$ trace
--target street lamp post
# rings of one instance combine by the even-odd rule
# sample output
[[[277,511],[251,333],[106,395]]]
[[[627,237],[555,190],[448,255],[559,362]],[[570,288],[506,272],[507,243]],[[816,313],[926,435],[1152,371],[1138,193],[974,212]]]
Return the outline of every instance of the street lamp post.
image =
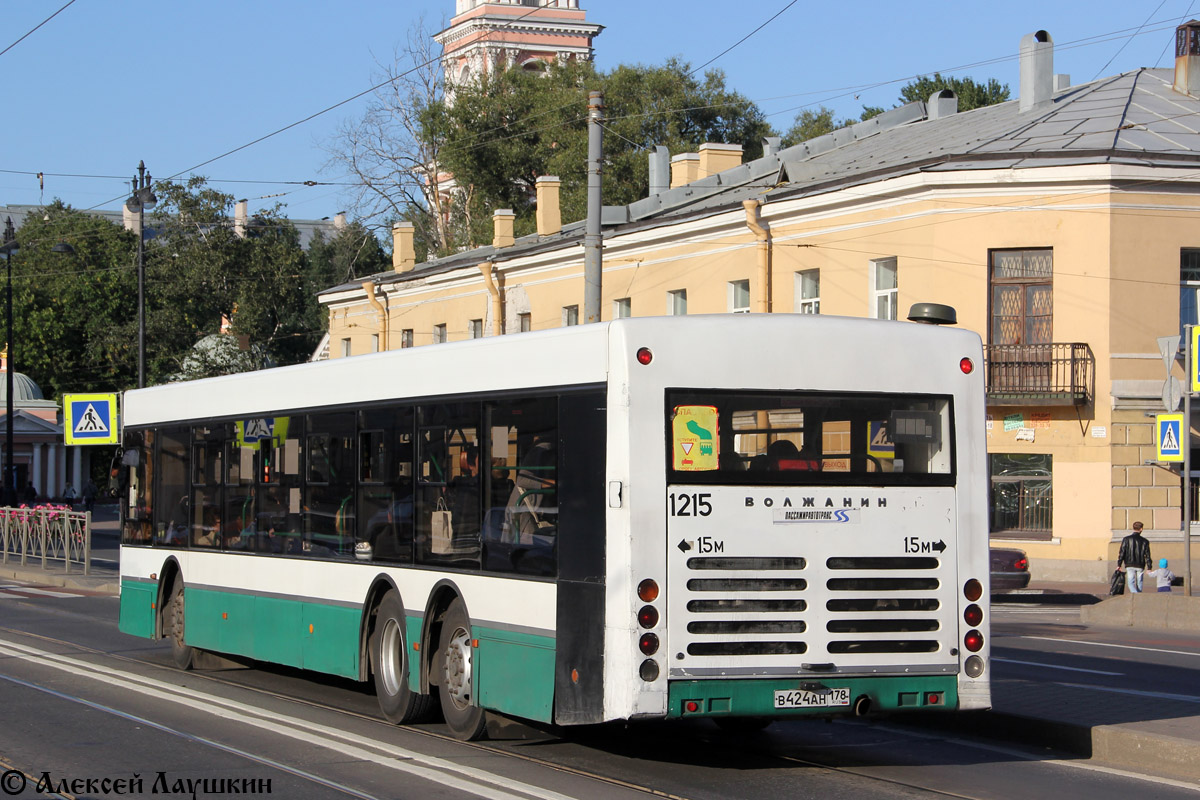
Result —
[[[138,225],[138,248],[137,252],[138,282],[138,388],[145,387],[145,307],[144,284],[144,211],[153,209],[156,205],[157,199],[152,190],[152,178],[147,172],[143,161],[139,161],[138,174],[132,178],[132,192],[125,206],[137,215]]]
[[[0,251],[5,255],[6,269],[6,349],[7,353],[6,376],[6,420],[4,466],[4,505],[15,506],[17,494],[13,461],[14,441],[14,363],[11,259],[18,248],[14,227],[10,216],[5,224]]]

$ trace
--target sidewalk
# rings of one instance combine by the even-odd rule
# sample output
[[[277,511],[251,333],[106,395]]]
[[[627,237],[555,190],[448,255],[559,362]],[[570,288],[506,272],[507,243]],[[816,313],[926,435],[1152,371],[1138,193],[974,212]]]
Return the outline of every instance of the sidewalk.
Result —
[[[992,686],[993,710],[960,714],[936,713],[898,717],[894,720],[959,731],[966,735],[991,737],[1070,753],[1104,765],[1200,783],[1200,713],[1200,707],[1184,702],[1164,703],[1153,698],[1113,692],[1097,703],[1095,690],[1017,679],[994,679]],[[0,577],[53,586],[117,594],[119,585],[118,571],[112,568],[92,568],[92,575],[64,574],[60,568],[44,571],[32,563],[24,568],[10,563],[0,569]],[[1094,584],[1036,583],[1018,593],[995,595],[994,603],[1093,606],[1105,598],[1107,587]],[[116,535],[115,526],[99,522],[100,535]]]

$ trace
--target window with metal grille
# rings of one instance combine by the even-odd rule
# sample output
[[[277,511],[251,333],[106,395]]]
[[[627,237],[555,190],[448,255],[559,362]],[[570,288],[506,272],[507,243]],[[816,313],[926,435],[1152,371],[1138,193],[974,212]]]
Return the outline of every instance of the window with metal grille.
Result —
[[[1004,454],[996,453],[989,456],[991,483],[990,529],[993,536],[1010,536],[1018,538],[1049,538],[1052,531],[1052,456],[1048,454]]]

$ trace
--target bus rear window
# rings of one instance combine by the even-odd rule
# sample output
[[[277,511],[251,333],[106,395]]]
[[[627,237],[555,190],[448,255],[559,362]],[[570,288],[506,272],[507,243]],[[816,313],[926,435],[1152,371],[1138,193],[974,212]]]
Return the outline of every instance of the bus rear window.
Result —
[[[669,390],[667,400],[668,469],[673,482],[756,484],[860,483],[948,483],[954,472],[950,397],[943,396],[843,393],[717,391],[713,390]]]

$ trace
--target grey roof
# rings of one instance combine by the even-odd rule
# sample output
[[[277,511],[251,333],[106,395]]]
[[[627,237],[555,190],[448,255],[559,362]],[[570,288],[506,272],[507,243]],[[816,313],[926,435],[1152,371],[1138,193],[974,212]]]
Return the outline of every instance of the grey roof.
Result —
[[[1143,68],[1061,90],[1044,106],[1022,113],[1017,100],[932,119],[921,101],[893,109],[873,119],[794,146],[718,174],[618,208],[605,207],[606,234],[675,223],[688,218],[727,212],[751,196],[775,199],[828,192],[849,186],[917,172],[1113,163],[1195,166],[1200,160],[1200,99],[1173,89],[1173,69]],[[581,222],[563,226],[563,231],[551,237],[527,236],[501,251],[485,247],[422,263],[409,273],[386,273],[370,278],[379,283],[411,281],[492,259],[520,257],[583,238]],[[325,294],[357,288],[362,280],[326,289]]]

